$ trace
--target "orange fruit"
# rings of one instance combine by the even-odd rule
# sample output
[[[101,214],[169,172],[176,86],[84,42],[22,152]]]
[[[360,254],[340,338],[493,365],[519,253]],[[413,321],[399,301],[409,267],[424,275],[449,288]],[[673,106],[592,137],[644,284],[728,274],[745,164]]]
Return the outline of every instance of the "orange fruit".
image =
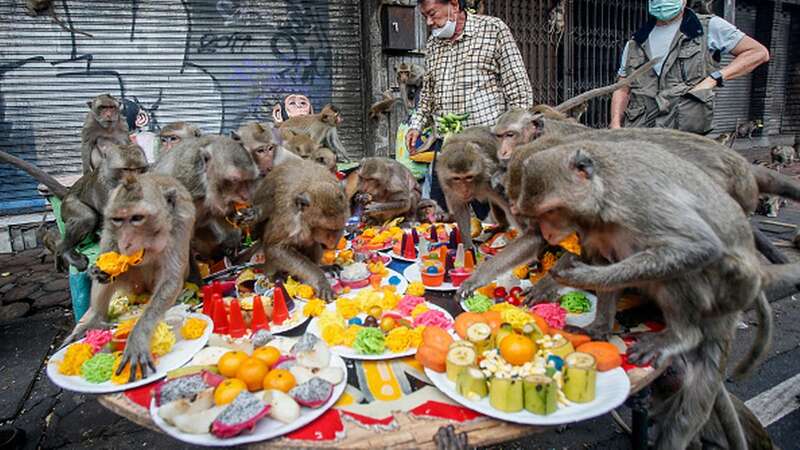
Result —
[[[428,326],[423,330],[422,337],[424,345],[436,348],[445,352],[447,352],[453,341],[453,339],[447,331],[439,327],[433,326]]]
[[[532,316],[536,324],[540,331],[544,334],[550,334],[550,329],[545,319],[537,314],[535,313],[531,313]]]
[[[270,368],[276,364],[279,359],[281,355],[280,351],[276,348],[272,346],[265,346],[254,350],[252,357],[262,360],[266,365]]]
[[[242,363],[236,373],[236,378],[241,380],[246,384],[249,391],[254,392],[262,389],[262,381],[269,371],[267,365],[262,360],[251,357]]]
[[[221,357],[217,364],[220,374],[228,378],[235,377],[240,366],[249,358],[247,354],[241,351],[229,351]]]
[[[469,312],[465,312],[458,315],[455,320],[454,327],[458,335],[463,339],[467,339],[466,330],[472,325],[476,323],[482,322],[486,322],[482,314],[478,313]]]
[[[481,314],[485,322],[489,324],[494,334],[497,331],[503,322],[500,311],[493,311],[489,310]]]
[[[437,372],[445,372],[446,368],[447,349],[443,350],[426,344],[419,347],[415,356],[416,360],[425,367]]]
[[[263,379],[262,387],[266,390],[272,389],[279,390],[286,393],[296,385],[296,381],[291,372],[285,369],[275,369],[270,371]]]
[[[576,351],[588,353],[594,356],[597,362],[597,370],[602,372],[614,369],[621,366],[622,362],[621,356],[617,347],[610,343],[601,341],[592,341],[583,344],[576,348]]]
[[[247,389],[247,385],[241,380],[234,378],[223,380],[215,389],[214,394],[214,400],[216,405],[223,405],[232,402],[239,394],[243,390]]]
[[[532,340],[524,336],[513,333],[504,338],[500,344],[500,354],[507,362],[513,365],[522,365],[530,361],[534,358],[536,351],[536,345]]]

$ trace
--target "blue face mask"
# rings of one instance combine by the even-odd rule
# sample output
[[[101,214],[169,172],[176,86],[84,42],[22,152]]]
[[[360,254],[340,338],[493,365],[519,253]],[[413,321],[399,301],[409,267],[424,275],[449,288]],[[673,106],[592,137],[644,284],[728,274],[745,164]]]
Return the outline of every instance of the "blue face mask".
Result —
[[[649,0],[649,13],[658,20],[663,21],[668,21],[674,19],[683,9],[683,0]]]

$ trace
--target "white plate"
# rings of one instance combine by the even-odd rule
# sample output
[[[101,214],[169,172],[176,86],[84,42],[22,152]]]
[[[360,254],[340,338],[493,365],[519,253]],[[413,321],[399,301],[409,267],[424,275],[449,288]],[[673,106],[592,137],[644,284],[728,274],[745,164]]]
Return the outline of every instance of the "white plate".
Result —
[[[181,367],[191,360],[206,344],[213,331],[213,324],[209,317],[202,314],[194,313],[187,316],[205,320],[207,324],[204,334],[200,338],[193,340],[178,339],[171,352],[160,358],[156,365],[157,372],[141,380],[121,385],[114,384],[110,381],[98,384],[90,383],[79,376],[66,376],[58,373],[58,365],[65,355],[67,347],[62,349],[51,357],[47,365],[47,375],[54,384],[66,390],[83,393],[102,394],[123,391],[148,384],[166,376],[167,372]]]
[[[278,437],[296,430],[310,423],[319,417],[335,404],[343,393],[347,384],[347,378],[345,374],[344,380],[334,387],[333,395],[325,404],[318,408],[313,409],[302,406],[299,418],[288,424],[282,423],[267,416],[260,420],[252,432],[246,432],[233,438],[225,439],[218,438],[209,433],[201,434],[191,434],[185,433],[166,423],[158,415],[154,400],[151,401],[150,414],[155,424],[164,432],[174,438],[187,443],[205,446],[231,446],[263,441],[273,438]],[[343,360],[336,355],[332,355],[330,366],[339,368],[346,373],[347,369]]]
[[[381,255],[389,256],[391,258],[402,262],[406,262],[413,263],[419,261],[419,258],[413,259],[406,258],[402,256],[397,254],[393,251],[389,252],[381,252]]]
[[[576,291],[583,292],[591,302],[591,307],[590,312],[579,314],[568,313],[566,317],[566,324],[583,328],[591,325],[595,319],[597,311],[597,297],[589,292],[569,287],[564,287],[559,290],[559,298],[569,292]]]
[[[488,396],[478,401],[472,401],[458,394],[455,388],[455,384],[448,379],[445,373],[441,373],[425,368],[425,373],[438,389],[453,400],[468,408],[487,416],[506,421],[520,424],[553,426],[571,423],[589,419],[602,415],[614,409],[626,400],[630,391],[630,380],[622,368],[617,368],[610,371],[597,373],[596,398],[591,402],[562,407],[552,414],[548,415],[537,415],[524,410],[516,413],[508,413],[497,410],[490,405]]]
[[[387,360],[416,355],[417,348],[410,349],[399,353],[385,352],[380,355],[362,355],[352,348],[345,346],[334,346],[330,347],[332,352],[344,358],[356,360],[374,361]],[[315,317],[309,324],[306,332],[314,334],[321,338],[321,331],[318,325],[319,321]],[[431,309],[443,312],[447,318],[453,321],[453,317],[444,309],[430,302],[425,303]],[[330,311],[336,311],[335,302],[327,305],[326,309]],[[368,315],[364,313],[360,313],[357,317],[363,319]]]
[[[409,282],[404,276],[404,275],[394,270],[387,267],[388,272],[387,276],[383,277],[382,281],[381,286],[390,286],[389,280],[392,276],[396,276],[401,281],[396,287],[395,292],[401,296],[404,294],[408,287]],[[360,290],[365,289],[370,286],[364,287],[366,288],[353,289],[346,295],[350,296],[359,292]]]
[[[270,322],[270,332],[273,334],[277,334],[287,332],[303,325],[308,320],[308,316],[304,315],[303,309],[306,304],[306,301],[298,299],[294,299],[295,307],[295,311],[289,316],[293,318],[297,315],[297,322],[293,322],[289,324],[285,323],[279,326],[275,325]]]
[[[404,277],[410,282],[422,282],[421,273],[417,264],[410,264],[404,271]],[[439,287],[433,287],[425,286],[425,289],[431,291],[443,292],[447,292],[456,291],[458,288],[454,286],[449,282],[443,282]]]

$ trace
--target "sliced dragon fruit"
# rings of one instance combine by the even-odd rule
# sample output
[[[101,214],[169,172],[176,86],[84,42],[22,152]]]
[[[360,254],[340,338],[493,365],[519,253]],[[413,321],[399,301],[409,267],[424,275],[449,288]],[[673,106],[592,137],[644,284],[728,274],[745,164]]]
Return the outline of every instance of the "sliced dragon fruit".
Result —
[[[201,392],[211,387],[215,387],[225,379],[225,378],[205,370],[202,372],[175,378],[167,381],[161,384],[154,389],[153,394],[157,407],[180,399],[192,398]]]
[[[268,331],[263,329],[261,329],[254,333],[251,337],[251,342],[255,348],[259,348],[264,346],[268,344],[274,338],[272,334]]]
[[[317,343],[321,342],[321,339],[315,335],[311,333],[305,333],[299,338],[292,348],[291,351],[292,354],[296,355],[303,352],[313,351]]]
[[[273,368],[274,369],[282,369],[289,370],[297,364],[295,357],[285,355],[281,355]]]
[[[292,348],[292,354],[295,355],[298,364],[313,369],[320,369],[328,366],[330,362],[330,351],[327,345],[315,335],[307,333],[301,337]]]
[[[270,410],[270,406],[257,396],[247,391],[242,391],[222,412],[214,421],[211,426],[211,430],[212,434],[219,438],[228,438],[233,437],[245,431],[252,431],[260,419],[269,414]]]
[[[315,376],[314,378],[293,388],[289,391],[289,395],[302,406],[313,408],[317,408],[323,405],[330,399],[333,394],[334,389],[334,385],[329,382]]]

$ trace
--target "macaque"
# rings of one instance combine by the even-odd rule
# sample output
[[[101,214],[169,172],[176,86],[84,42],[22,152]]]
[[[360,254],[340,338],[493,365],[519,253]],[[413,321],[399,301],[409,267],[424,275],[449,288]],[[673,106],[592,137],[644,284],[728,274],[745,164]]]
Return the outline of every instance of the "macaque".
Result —
[[[794,163],[797,157],[795,150],[792,146],[773,146],[770,151],[771,160],[772,164],[781,166],[785,166]]]
[[[80,34],[90,38],[94,38],[91,34],[69,27],[56,15],[54,5],[53,6],[54,0],[26,0],[26,8],[29,15],[34,17],[38,17],[44,14],[49,14],[52,20],[61,27],[64,31]]]
[[[319,147],[314,150],[308,159],[321,165],[329,170],[332,174],[336,175],[337,171],[337,160],[336,155],[333,151],[326,147]]]
[[[318,297],[326,301],[333,301],[334,294],[329,282],[319,264],[324,249],[334,249],[342,235],[349,213],[348,203],[342,186],[330,172],[319,164],[305,160],[300,160],[295,163],[281,165],[273,169],[259,186],[253,202],[257,217],[254,229],[256,235],[261,237],[261,243],[266,261],[265,270],[268,275],[288,274],[314,287]]]
[[[371,106],[369,110],[368,115],[370,119],[376,121],[380,119],[384,114],[389,114],[395,106],[401,99],[392,96],[390,91],[383,92],[383,98],[379,101],[375,103]]]
[[[723,402],[730,412],[734,409],[723,385],[723,369],[741,310],[755,306],[761,323],[751,352],[734,371],[740,377],[764,358],[771,339],[772,313],[763,291],[765,285],[800,281],[800,265],[762,267],[757,257],[750,225],[740,205],[696,166],[643,140],[627,146],[587,140],[554,147],[532,155],[523,162],[520,195],[514,206],[520,216],[536,222],[544,239],[554,246],[575,231],[579,234],[587,263],[571,257],[562,258],[550,272],[557,281],[565,285],[602,292],[619,293],[623,288],[635,287],[657,302],[665,318],[666,330],[641,336],[629,351],[629,360],[635,364],[662,364],[673,356],[687,359],[685,383],[666,403],[654,447],[658,449],[686,448],[705,423],[716,402]],[[746,448],[742,428],[724,430],[733,448]]]
[[[283,140],[283,145],[287,150],[304,159],[308,159],[314,151],[321,147],[321,144],[316,143],[308,134],[302,133],[296,133],[287,129],[283,129],[281,132],[281,136]]]
[[[755,121],[751,120],[737,125],[735,133],[737,138],[743,138],[747,137],[748,139],[752,140],[752,136],[758,129],[763,128],[763,124],[759,121]]]
[[[284,142],[279,131],[270,124],[251,122],[240,127],[237,131],[232,133],[233,139],[239,141],[250,154],[256,163],[259,169],[260,176],[263,177],[274,167],[279,164],[298,159],[282,146]]]
[[[191,196],[181,183],[171,177],[151,174],[128,176],[112,191],[103,213],[104,219],[99,253],[115,252],[125,255],[132,255],[143,250],[143,261],[113,279],[94,265],[90,272],[92,278],[91,305],[64,343],[66,345],[82,337],[87,330],[107,327],[107,312],[112,295],[119,290],[136,293],[151,292],[150,301],[128,337],[116,375],[119,375],[130,362],[130,382],[134,381],[139,369],[143,378],[156,371],[150,350],[150,344],[153,331],[180,294],[189,271],[189,250],[195,218],[195,210]]]
[[[407,109],[414,107],[417,92],[422,88],[425,74],[425,69],[421,66],[417,64],[411,64],[403,62],[397,65],[395,69],[400,92],[400,98],[403,102],[404,110],[407,114]]]
[[[442,209],[436,201],[429,199],[422,199],[417,206],[417,221],[421,223],[433,223],[452,222],[453,220],[452,216]]]
[[[722,133],[714,139],[718,143],[728,147],[732,147],[736,137],[735,133]]]
[[[407,223],[415,218],[418,204],[421,196],[421,191],[418,183],[409,169],[397,161],[387,158],[372,157],[362,160],[358,173],[358,184],[357,191],[367,195],[369,200],[366,204],[363,215],[371,221],[382,223],[397,217],[404,217]]]
[[[343,162],[349,162],[350,160],[339,138],[338,131],[338,127],[343,120],[338,109],[334,105],[329,104],[324,106],[320,113],[311,115],[291,117],[279,124],[280,130],[289,130],[296,133],[305,133],[316,143],[327,147],[334,151]]]
[[[500,162],[497,158],[499,142],[488,127],[472,127],[457,135],[452,136],[445,141],[436,163],[436,169],[445,197],[449,211],[454,217],[460,230],[466,248],[472,248],[470,214],[470,203],[474,200],[490,202],[493,218],[502,230],[510,225],[517,225],[510,213],[509,206],[504,194],[502,185],[496,183],[496,175],[501,172]]]
[[[186,122],[173,122],[163,127],[158,134],[158,145],[156,153],[156,159],[163,153],[165,153],[184,140],[198,138],[202,136],[201,130],[195,126]]]
[[[85,175],[99,166],[101,160],[105,158],[109,147],[114,144],[124,145],[130,143],[129,134],[126,120],[121,116],[121,103],[109,94],[102,94],[87,102],[89,109],[81,133],[81,153],[83,173]]]
[[[64,235],[57,244],[55,255],[57,263],[62,260],[80,271],[85,271],[88,266],[88,258],[77,251],[78,245],[88,236],[97,231],[101,224],[103,209],[108,202],[110,192],[127,176],[143,173],[149,168],[144,152],[139,146],[130,143],[125,145],[110,145],[105,151],[105,157],[99,161],[99,166],[91,172],[82,176],[72,187],[66,188],[51,176],[34,165],[4,152],[0,152],[0,160],[23,169],[38,181],[46,185],[51,193],[62,200],[61,215],[64,225]]]

